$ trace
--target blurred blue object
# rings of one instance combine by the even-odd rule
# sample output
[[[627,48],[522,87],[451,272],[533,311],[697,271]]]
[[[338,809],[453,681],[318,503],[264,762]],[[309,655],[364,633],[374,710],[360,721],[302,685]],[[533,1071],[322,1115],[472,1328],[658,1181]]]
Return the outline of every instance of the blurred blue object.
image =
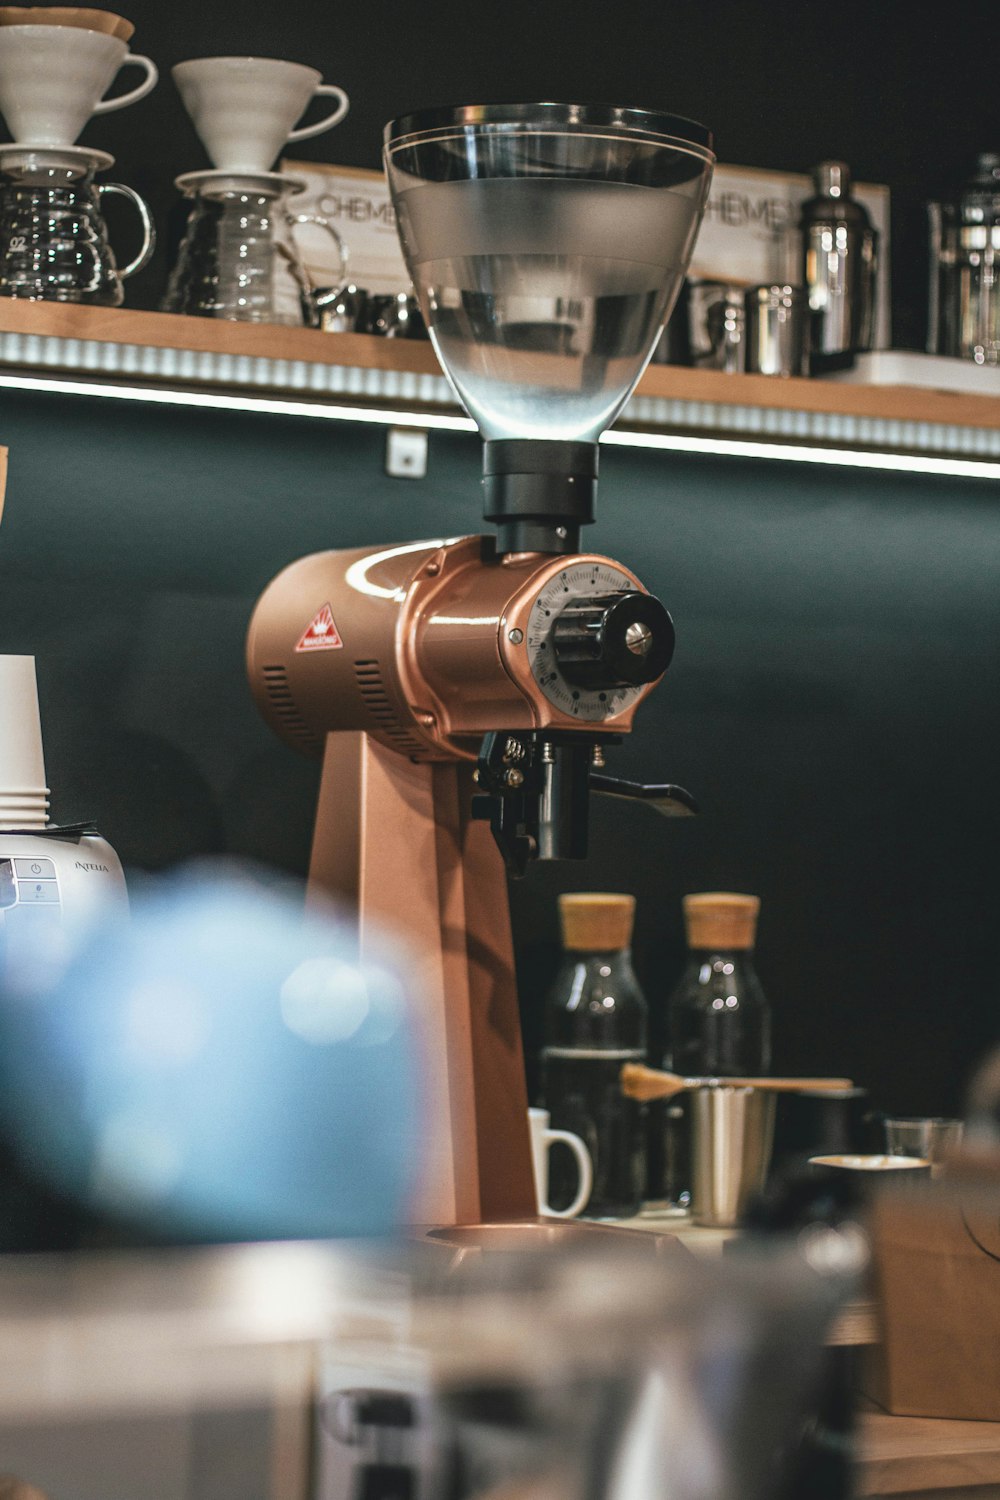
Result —
[[[379,962],[356,960],[356,931],[334,911],[304,911],[301,889],[264,883],[237,869],[209,867],[166,878],[134,898],[131,917],[110,916],[87,933],[44,988],[8,969],[0,990],[0,1109],[8,1141],[30,1174],[91,1210],[131,1225],[148,1236],[198,1241],[388,1235],[403,1223],[419,1166],[417,1053],[403,981],[405,962],[387,939]]]

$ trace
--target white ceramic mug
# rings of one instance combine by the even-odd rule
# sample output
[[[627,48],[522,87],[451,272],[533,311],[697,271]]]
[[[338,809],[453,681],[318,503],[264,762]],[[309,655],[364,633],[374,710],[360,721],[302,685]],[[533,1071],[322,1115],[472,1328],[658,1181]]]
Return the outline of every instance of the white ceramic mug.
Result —
[[[195,59],[175,65],[171,72],[186,108],[216,169],[242,173],[268,172],[285,143],[307,139],[332,128],[344,118],[349,108],[348,96],[340,87],[321,82],[322,75],[312,68],[276,59],[236,56]],[[312,98],[328,95],[339,101],[331,114],[316,123],[293,129]]]
[[[73,145],[91,116],[123,108],[147,95],[159,80],[156,67],[148,57],[131,53],[125,41],[109,34],[59,25],[0,26],[0,109],[15,143],[39,146]],[[127,93],[106,100],[103,96],[121,68],[129,65],[141,66],[145,73],[144,81]]]
[[[539,1214],[560,1218],[572,1218],[580,1214],[588,1202],[592,1188],[593,1172],[591,1158],[587,1147],[581,1138],[569,1131],[550,1128],[550,1113],[541,1108],[530,1108],[528,1112],[537,1207]],[[562,1142],[572,1151],[578,1165],[580,1179],[577,1193],[568,1208],[557,1210],[548,1205],[548,1167],[550,1146],[556,1142]]]

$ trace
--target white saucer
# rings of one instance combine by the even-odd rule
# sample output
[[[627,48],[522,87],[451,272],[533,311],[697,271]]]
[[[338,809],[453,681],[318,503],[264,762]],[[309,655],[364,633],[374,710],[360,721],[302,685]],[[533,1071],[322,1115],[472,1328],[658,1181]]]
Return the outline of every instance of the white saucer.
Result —
[[[183,174],[175,179],[175,186],[188,197],[197,194],[211,196],[234,192],[259,193],[266,196],[277,196],[286,192],[299,193],[305,190],[306,182],[302,179],[271,172],[248,173],[236,172],[226,169],[213,169]]]
[[[114,158],[109,153],[89,147],[70,145],[33,145],[29,143],[8,142],[0,144],[0,170],[7,170],[13,167],[30,164],[44,167],[66,165],[91,165],[96,170],[105,170],[114,165]]]

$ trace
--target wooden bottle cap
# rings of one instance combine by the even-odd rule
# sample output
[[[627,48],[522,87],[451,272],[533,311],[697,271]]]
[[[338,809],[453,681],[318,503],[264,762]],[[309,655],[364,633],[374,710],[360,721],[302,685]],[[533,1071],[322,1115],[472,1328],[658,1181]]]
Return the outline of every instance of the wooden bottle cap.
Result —
[[[688,895],[682,899],[689,947],[693,949],[750,949],[754,947],[760,899],[755,896],[729,892],[708,892]]]
[[[578,951],[614,951],[627,948],[631,941],[636,901],[634,895],[613,893],[571,893],[558,896],[558,901],[563,943],[566,949]]]

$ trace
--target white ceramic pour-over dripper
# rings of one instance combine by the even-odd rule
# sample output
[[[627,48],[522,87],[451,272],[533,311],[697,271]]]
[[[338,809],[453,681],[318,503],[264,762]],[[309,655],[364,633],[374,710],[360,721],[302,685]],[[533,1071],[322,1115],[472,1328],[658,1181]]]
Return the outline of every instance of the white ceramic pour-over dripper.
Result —
[[[8,654],[0,657],[0,828],[28,829],[45,827],[47,823],[49,794],[46,785],[34,657]]]
[[[349,108],[348,96],[339,86],[321,83],[321,74],[315,69],[276,59],[237,56],[195,59],[175,65],[171,72],[185,106],[215,168],[238,173],[267,173],[286,142],[308,139],[330,129],[344,118]],[[339,102],[330,116],[307,126],[293,128],[312,98],[330,95]]]
[[[148,94],[158,81],[157,69],[149,58],[129,52],[126,42],[115,36],[71,26],[48,25],[0,26],[0,109],[15,143],[42,146],[61,146],[73,144],[92,115],[123,108]],[[106,100],[102,96],[124,65],[138,65],[146,72],[143,82],[127,93]]]

